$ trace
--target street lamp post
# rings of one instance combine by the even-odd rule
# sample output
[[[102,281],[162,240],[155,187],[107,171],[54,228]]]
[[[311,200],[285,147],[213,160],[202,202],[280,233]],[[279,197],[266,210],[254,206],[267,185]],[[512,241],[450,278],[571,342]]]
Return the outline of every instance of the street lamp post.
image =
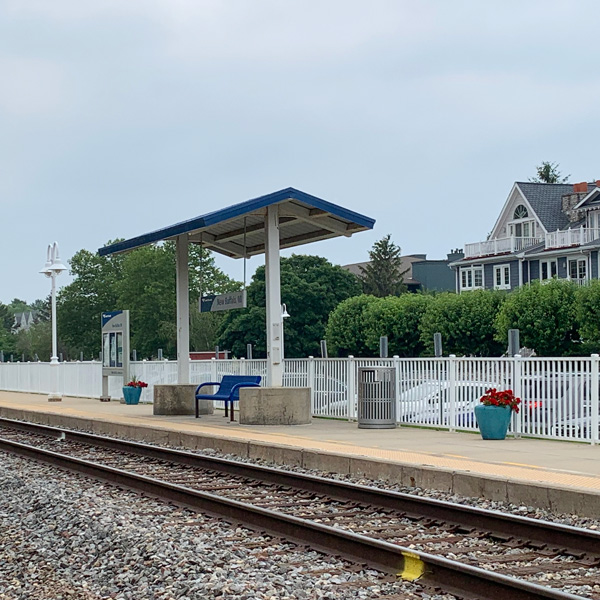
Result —
[[[283,329],[284,319],[290,317],[285,303],[284,302],[281,306],[281,358],[283,363],[284,357],[284,334]]]
[[[58,244],[55,241],[54,244],[48,246],[47,253],[47,260],[45,266],[40,272],[51,279],[51,310],[52,332],[52,354],[50,362],[53,372],[51,377],[53,390],[48,397],[48,401],[62,401],[62,396],[58,393],[59,383],[59,372],[57,368],[59,364],[57,348],[56,304],[56,277],[63,271],[67,269],[62,263],[59,256]]]

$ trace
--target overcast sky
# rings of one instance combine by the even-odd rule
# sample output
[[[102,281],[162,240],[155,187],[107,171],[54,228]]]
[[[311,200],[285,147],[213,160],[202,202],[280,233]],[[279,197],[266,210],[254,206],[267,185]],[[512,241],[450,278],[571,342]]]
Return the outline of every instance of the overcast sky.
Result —
[[[294,250],[324,256],[338,265],[366,260],[372,243],[389,233],[405,254],[426,253],[429,258],[444,258],[450,249],[486,238],[515,180],[527,180],[543,160],[556,161],[572,182],[600,179],[598,160],[600,66],[597,34],[600,21],[600,3],[579,1],[275,0],[0,0],[0,302],[18,297],[30,302],[49,293],[49,283],[40,273],[48,243],[58,241],[64,261],[83,248],[94,251],[111,239],[134,236],[290,186],[376,218],[375,230]],[[242,279],[242,262],[219,257],[218,264],[233,277]],[[249,261],[250,273],[265,259],[260,256]],[[62,286],[71,279],[63,273],[57,282]]]

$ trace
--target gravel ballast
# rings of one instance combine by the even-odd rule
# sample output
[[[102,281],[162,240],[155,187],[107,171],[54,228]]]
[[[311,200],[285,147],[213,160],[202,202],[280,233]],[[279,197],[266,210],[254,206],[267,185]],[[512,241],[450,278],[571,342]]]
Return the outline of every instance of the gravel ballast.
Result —
[[[64,600],[135,599],[190,600],[215,598],[268,600],[376,598],[416,598],[416,586],[303,548],[175,506],[168,504],[4,453],[0,454],[0,600]],[[452,598],[446,595],[427,596],[437,600]]]

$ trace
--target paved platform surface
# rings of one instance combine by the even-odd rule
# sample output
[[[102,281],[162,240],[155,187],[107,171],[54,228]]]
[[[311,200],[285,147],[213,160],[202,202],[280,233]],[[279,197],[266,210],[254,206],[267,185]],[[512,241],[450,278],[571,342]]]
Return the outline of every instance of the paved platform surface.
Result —
[[[310,425],[290,426],[250,426],[231,423],[220,412],[196,419],[192,416],[154,416],[149,404],[128,405],[94,399],[65,397],[61,403],[48,402],[46,395],[0,392],[0,416],[24,418],[54,425],[80,425],[99,433],[112,433],[149,441],[161,441],[189,447],[212,447],[225,452],[330,471],[386,478],[408,485],[439,489],[465,495],[504,500],[589,516],[600,515],[600,446],[568,442],[528,439],[482,440],[478,434],[456,433],[407,427],[385,430],[358,429],[356,422],[322,419],[314,419]]]

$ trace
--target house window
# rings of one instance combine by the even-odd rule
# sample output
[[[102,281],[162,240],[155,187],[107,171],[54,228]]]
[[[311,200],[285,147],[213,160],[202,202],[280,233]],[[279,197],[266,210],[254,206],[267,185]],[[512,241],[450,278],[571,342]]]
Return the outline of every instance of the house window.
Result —
[[[479,264],[478,266],[466,267],[461,268],[460,271],[461,291],[476,289],[483,289],[483,267]]]
[[[498,265],[494,267],[494,285],[495,289],[510,289],[510,269],[509,265]]]
[[[558,272],[557,259],[541,261],[541,275],[540,280],[547,280],[557,276]]]
[[[584,257],[584,259],[579,259],[569,260],[569,278],[572,280],[580,281],[585,281],[587,274],[587,261]]]
[[[510,237],[523,238],[535,238],[536,232],[535,219],[530,216],[526,207],[521,204],[516,207],[513,213],[512,221],[508,222],[508,231]]]
[[[527,208],[523,205],[518,205],[515,209],[513,216],[513,219],[517,220],[526,218],[529,216],[528,213]]]

